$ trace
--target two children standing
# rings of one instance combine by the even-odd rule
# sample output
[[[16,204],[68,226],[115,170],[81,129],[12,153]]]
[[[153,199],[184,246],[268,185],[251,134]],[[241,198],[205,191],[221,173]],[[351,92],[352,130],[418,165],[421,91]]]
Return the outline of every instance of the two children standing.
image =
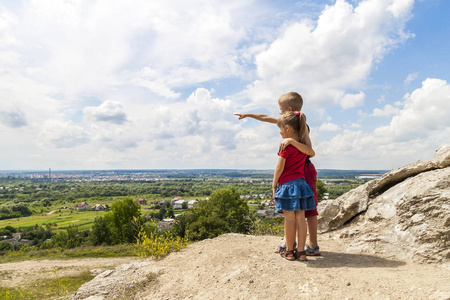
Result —
[[[306,116],[300,112],[303,104],[303,99],[298,93],[292,92],[281,96],[278,101],[281,116],[277,118],[262,114],[235,114],[241,119],[248,117],[265,122],[276,123],[284,140],[280,145],[278,162],[275,171],[273,181],[273,194],[276,201],[275,212],[283,211],[285,219],[285,230],[286,246],[281,248],[280,255],[289,260],[298,259],[302,261],[307,261],[307,255],[320,255],[319,247],[317,241],[317,207],[318,202],[316,190],[316,171],[313,164],[308,160],[315,155],[309,136],[309,129],[306,123]],[[309,245],[306,244],[307,228],[309,233]],[[295,249],[295,243],[296,235],[298,243]]]

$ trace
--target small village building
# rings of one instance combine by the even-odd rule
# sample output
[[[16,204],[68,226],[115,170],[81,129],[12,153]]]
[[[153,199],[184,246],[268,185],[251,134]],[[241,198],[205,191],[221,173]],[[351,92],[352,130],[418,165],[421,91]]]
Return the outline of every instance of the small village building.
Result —
[[[107,210],[107,207],[105,205],[97,204],[93,206],[92,209],[92,210],[97,211],[102,211]]]
[[[263,200],[261,201],[261,205],[268,206],[275,206],[276,203],[274,199],[271,199],[267,200]]]
[[[260,216],[265,216],[265,210],[257,210],[255,214],[257,216],[262,217]]]
[[[170,230],[172,227],[174,223],[174,219],[163,219],[163,220],[158,222],[157,225],[157,230],[158,232],[163,231]]]
[[[173,207],[174,206],[174,202],[177,201],[182,200],[182,198],[183,197],[178,196],[174,197],[171,201],[171,206]]]
[[[137,199],[136,202],[140,205],[147,205],[147,201],[145,199],[141,198]]]
[[[173,207],[172,205],[173,209],[181,209],[183,208],[183,204],[187,202],[186,200],[176,200],[175,202],[174,200]]]
[[[89,205],[85,202],[81,202],[81,203],[76,205],[76,209],[80,211],[83,211],[88,209]]]
[[[190,208],[191,208],[199,206],[200,204],[198,200],[190,200],[190,202],[189,200],[187,204],[189,209]]]
[[[263,217],[269,217],[271,218],[275,216],[275,212],[274,209],[266,209],[262,210],[257,210],[256,215],[256,216]]]

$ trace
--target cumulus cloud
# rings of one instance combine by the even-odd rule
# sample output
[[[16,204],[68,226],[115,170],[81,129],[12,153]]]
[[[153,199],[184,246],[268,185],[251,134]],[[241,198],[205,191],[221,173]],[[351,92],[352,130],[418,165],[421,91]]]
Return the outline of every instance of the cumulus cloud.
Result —
[[[210,91],[203,88],[199,88],[189,96],[185,102],[181,101],[173,104],[162,105],[153,111],[151,118],[151,130],[148,134],[150,139],[158,138],[159,142],[159,147],[165,149],[183,149],[184,155],[189,156],[190,154],[199,156],[206,155],[215,155],[216,151],[226,149],[230,150],[235,148],[234,141],[234,137],[240,128],[239,124],[233,115],[234,107],[230,101],[212,97]]]
[[[391,115],[394,115],[400,111],[400,109],[391,105],[388,104],[383,107],[383,109],[375,108],[373,111],[373,112],[372,116],[379,117],[383,117]]]
[[[365,93],[361,91],[359,94],[346,94],[341,100],[341,107],[345,109],[348,109],[356,107],[361,106],[364,104]]]
[[[340,129],[339,125],[332,123],[324,123],[319,127],[319,131],[328,132],[332,132],[339,131]]]
[[[83,111],[85,115],[88,120],[98,121],[109,122],[117,124],[122,124],[127,120],[126,115],[120,102],[111,100],[107,100],[98,107],[86,107]]]
[[[337,104],[343,97],[347,88],[362,88],[372,68],[390,49],[403,42],[411,36],[403,30],[405,23],[411,15],[413,0],[398,0],[382,1],[374,0],[360,1],[355,8],[349,3],[343,0],[338,0],[332,5],[326,6],[316,22],[309,20],[290,20],[279,38],[272,42],[266,50],[258,54],[255,59],[257,70],[258,79],[248,87],[248,94],[254,102],[266,105],[272,104],[279,95],[292,90],[299,91],[312,107],[327,107]],[[348,100],[343,103],[344,108],[359,103]]]
[[[379,127],[371,132],[345,130],[328,141],[320,142],[317,147],[317,157],[321,157],[321,162],[328,167],[341,168],[353,160],[362,162],[359,168],[385,169],[398,167],[415,160],[420,159],[427,160],[431,158],[435,149],[448,143],[448,138],[450,134],[450,119],[448,115],[450,108],[450,86],[445,80],[429,78],[422,82],[422,87],[409,94],[405,95],[403,108],[394,115],[388,125]],[[339,154],[339,161],[333,160],[332,156]]]
[[[27,125],[27,122],[25,116],[23,112],[19,110],[15,110],[17,111],[0,111],[0,123],[6,126],[14,128],[22,127]]]
[[[71,121],[49,120],[43,123],[43,127],[41,131],[38,136],[38,144],[42,147],[46,147],[51,145],[57,148],[72,148],[85,143],[88,142],[88,135],[84,128],[75,124]]]
[[[160,96],[171,98],[181,96],[173,89],[189,85],[225,77],[240,77],[244,74],[242,60],[247,61],[240,50],[244,40],[248,39],[254,27],[265,10],[264,5],[246,1],[211,1],[195,0],[188,3],[180,0],[158,1],[141,1],[132,6],[126,1],[50,1],[30,1],[10,11],[0,10],[0,63],[25,62],[28,68],[33,68],[36,75],[35,79],[53,83],[63,91],[65,97],[72,98],[84,93],[101,92],[107,87],[125,84],[144,88]],[[155,74],[146,74],[145,69],[154,70]]]

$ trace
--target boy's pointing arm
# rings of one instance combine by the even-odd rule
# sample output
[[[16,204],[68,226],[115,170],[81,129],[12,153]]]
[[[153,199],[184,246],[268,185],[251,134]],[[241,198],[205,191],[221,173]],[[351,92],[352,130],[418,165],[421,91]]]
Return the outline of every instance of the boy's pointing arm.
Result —
[[[271,123],[275,123],[277,122],[277,118],[263,114],[242,113],[241,113],[235,113],[235,115],[239,117],[239,120],[248,117],[253,118],[260,121]]]

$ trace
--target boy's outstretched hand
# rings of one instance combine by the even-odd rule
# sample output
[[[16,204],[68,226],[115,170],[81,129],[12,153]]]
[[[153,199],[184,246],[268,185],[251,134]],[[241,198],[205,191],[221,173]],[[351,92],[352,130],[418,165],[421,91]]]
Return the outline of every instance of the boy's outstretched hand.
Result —
[[[245,113],[235,113],[234,115],[238,116],[239,118],[238,117],[239,120],[247,117],[248,115]]]

